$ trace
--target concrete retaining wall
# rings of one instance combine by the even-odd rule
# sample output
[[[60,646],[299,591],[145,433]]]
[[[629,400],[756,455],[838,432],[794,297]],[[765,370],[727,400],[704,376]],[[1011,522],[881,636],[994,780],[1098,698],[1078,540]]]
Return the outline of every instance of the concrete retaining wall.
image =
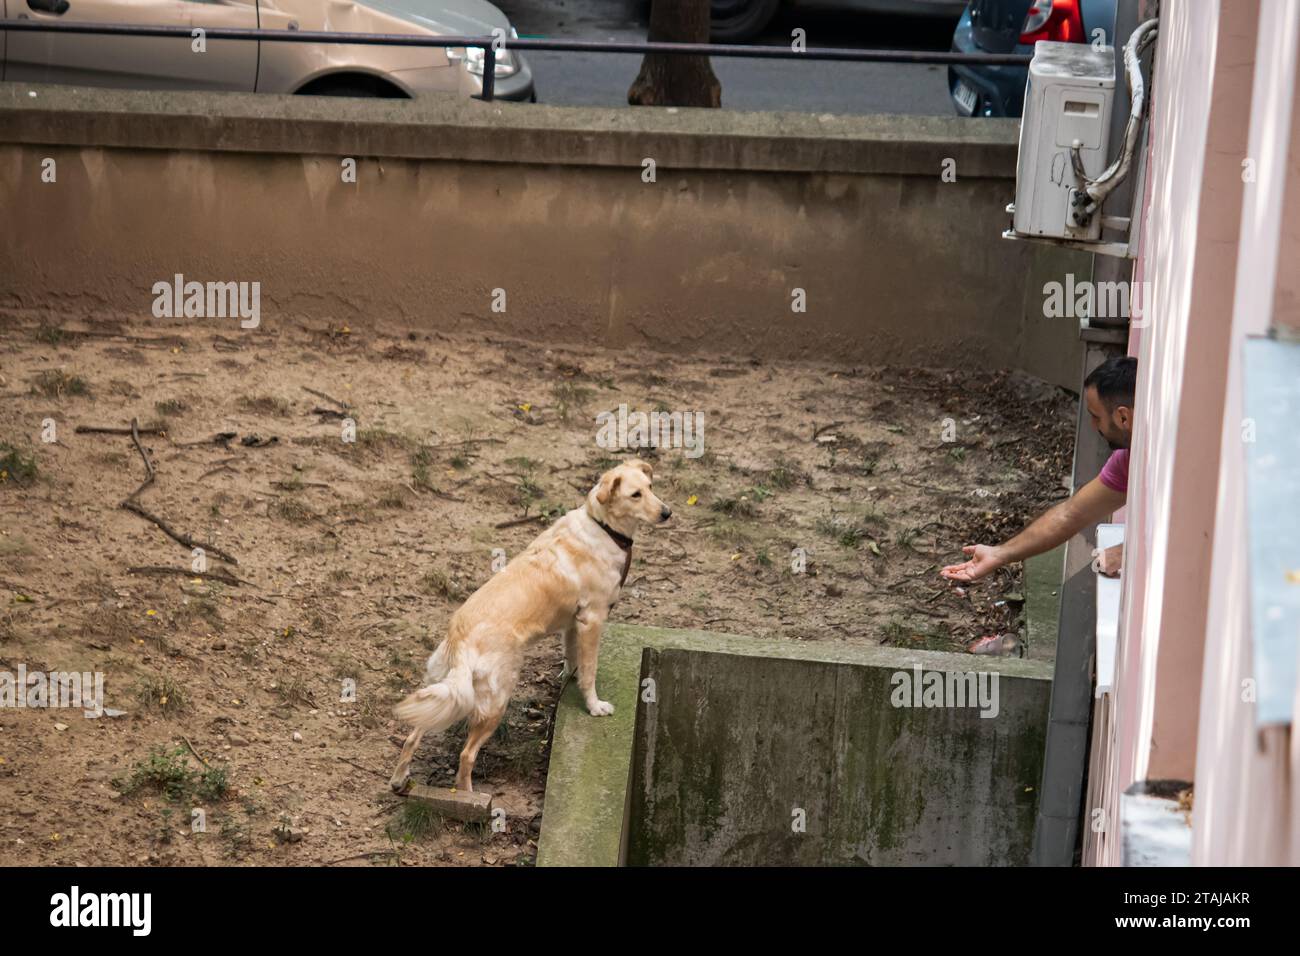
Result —
[[[633,754],[627,857],[628,865],[1023,865],[1030,857],[1050,687],[1048,679],[997,673],[984,665],[973,677],[982,683],[992,706],[953,706],[953,700],[911,691],[974,669],[969,659],[940,654],[917,670],[906,664],[904,652],[885,650],[873,664],[780,659],[669,649],[646,649],[641,681],[652,680],[657,701],[641,705]]]
[[[0,310],[58,320],[150,314],[153,284],[181,273],[187,280],[261,282],[263,328],[296,319],[361,323],[390,320],[445,330],[469,328],[550,341],[879,364],[1012,366],[1074,387],[1080,358],[1074,320],[1042,317],[1042,285],[1068,271],[1087,274],[1088,256],[1000,240],[1014,188],[1016,121],[552,108],[443,99],[364,101],[229,94],[159,93],[0,84],[0,205],[7,219],[0,241]],[[342,181],[345,158],[356,159],[356,182]],[[940,180],[945,159],[955,161],[956,183]],[[796,288],[806,293],[806,313],[791,311]],[[646,159],[655,162],[655,183],[643,182]],[[43,182],[51,158],[57,180]]]
[[[1038,660],[1002,659],[851,643],[768,640],[719,633],[613,624],[602,641],[598,678],[601,696],[616,705],[613,716],[590,718],[574,683],[567,685],[557,708],[538,857],[540,866],[614,866],[623,863],[990,863],[1025,863],[1030,849],[1053,668]],[[998,716],[980,719],[976,710],[892,707],[893,674],[919,669],[924,673],[969,672],[998,675]],[[807,810],[806,831],[794,839],[792,809]],[[655,680],[651,703],[643,677]]]

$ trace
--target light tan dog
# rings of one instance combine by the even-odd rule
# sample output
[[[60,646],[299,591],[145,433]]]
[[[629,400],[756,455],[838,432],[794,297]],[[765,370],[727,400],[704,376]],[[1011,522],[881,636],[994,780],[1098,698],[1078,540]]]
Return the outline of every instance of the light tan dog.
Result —
[[[639,525],[667,522],[672,512],[651,490],[652,470],[648,463],[634,458],[604,473],[582,506],[565,514],[504,568],[473,594],[450,620],[448,636],[428,660],[425,685],[397,705],[394,715],[415,728],[406,741],[389,785],[399,793],[407,785],[411,760],[424,733],[443,731],[467,716],[470,722],[455,784],[460,791],[472,791],[471,775],[479,749],[501,722],[521,670],[526,647],[546,634],[561,633],[565,636],[565,670],[575,673],[589,713],[596,717],[613,713],[613,705],[599,699],[595,686],[599,642],[608,613],[617,599],[630,567],[632,538]]]

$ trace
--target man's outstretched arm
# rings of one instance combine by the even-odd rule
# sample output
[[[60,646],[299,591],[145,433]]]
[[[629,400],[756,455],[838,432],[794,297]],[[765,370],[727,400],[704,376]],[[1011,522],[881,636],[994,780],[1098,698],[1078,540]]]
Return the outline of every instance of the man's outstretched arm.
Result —
[[[1127,496],[1106,486],[1097,477],[1086,484],[1072,497],[1052,507],[1018,534],[998,546],[973,545],[962,548],[970,560],[943,568],[940,573],[943,577],[957,581],[976,581],[995,571],[998,567],[1044,553],[1061,544],[1083,529],[1102,520],[1124,505]]]

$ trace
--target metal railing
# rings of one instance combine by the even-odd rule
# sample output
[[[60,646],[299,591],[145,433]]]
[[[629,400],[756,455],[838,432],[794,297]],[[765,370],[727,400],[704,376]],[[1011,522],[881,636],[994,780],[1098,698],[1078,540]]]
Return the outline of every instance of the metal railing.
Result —
[[[917,64],[1028,65],[1032,57],[1027,54],[977,54],[945,51],[865,50],[842,48],[816,48],[797,50],[792,47],[664,42],[617,42],[488,36],[481,37],[230,28],[195,28],[176,26],[68,22],[62,23],[20,19],[2,21],[1,31],[84,34],[114,36],[171,37],[192,40],[200,34],[206,39],[306,43],[462,48],[478,48],[484,51],[481,99],[491,101],[494,97],[496,56],[501,50],[675,55],[852,62],[888,62]]]

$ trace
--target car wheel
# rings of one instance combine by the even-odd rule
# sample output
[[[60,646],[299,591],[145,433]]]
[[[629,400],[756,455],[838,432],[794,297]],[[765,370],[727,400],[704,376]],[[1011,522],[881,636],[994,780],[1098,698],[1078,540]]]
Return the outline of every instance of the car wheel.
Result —
[[[758,35],[770,22],[778,10],[781,0],[711,0],[711,39],[716,42],[730,43],[748,40]]]
[[[347,74],[321,76],[295,91],[299,95],[329,96],[361,98],[406,98],[407,94],[395,85],[381,78],[367,75]]]
[[[331,86],[321,89],[312,91],[306,95],[333,96],[338,97],[371,98],[384,95],[372,89],[368,89],[358,86]]]

